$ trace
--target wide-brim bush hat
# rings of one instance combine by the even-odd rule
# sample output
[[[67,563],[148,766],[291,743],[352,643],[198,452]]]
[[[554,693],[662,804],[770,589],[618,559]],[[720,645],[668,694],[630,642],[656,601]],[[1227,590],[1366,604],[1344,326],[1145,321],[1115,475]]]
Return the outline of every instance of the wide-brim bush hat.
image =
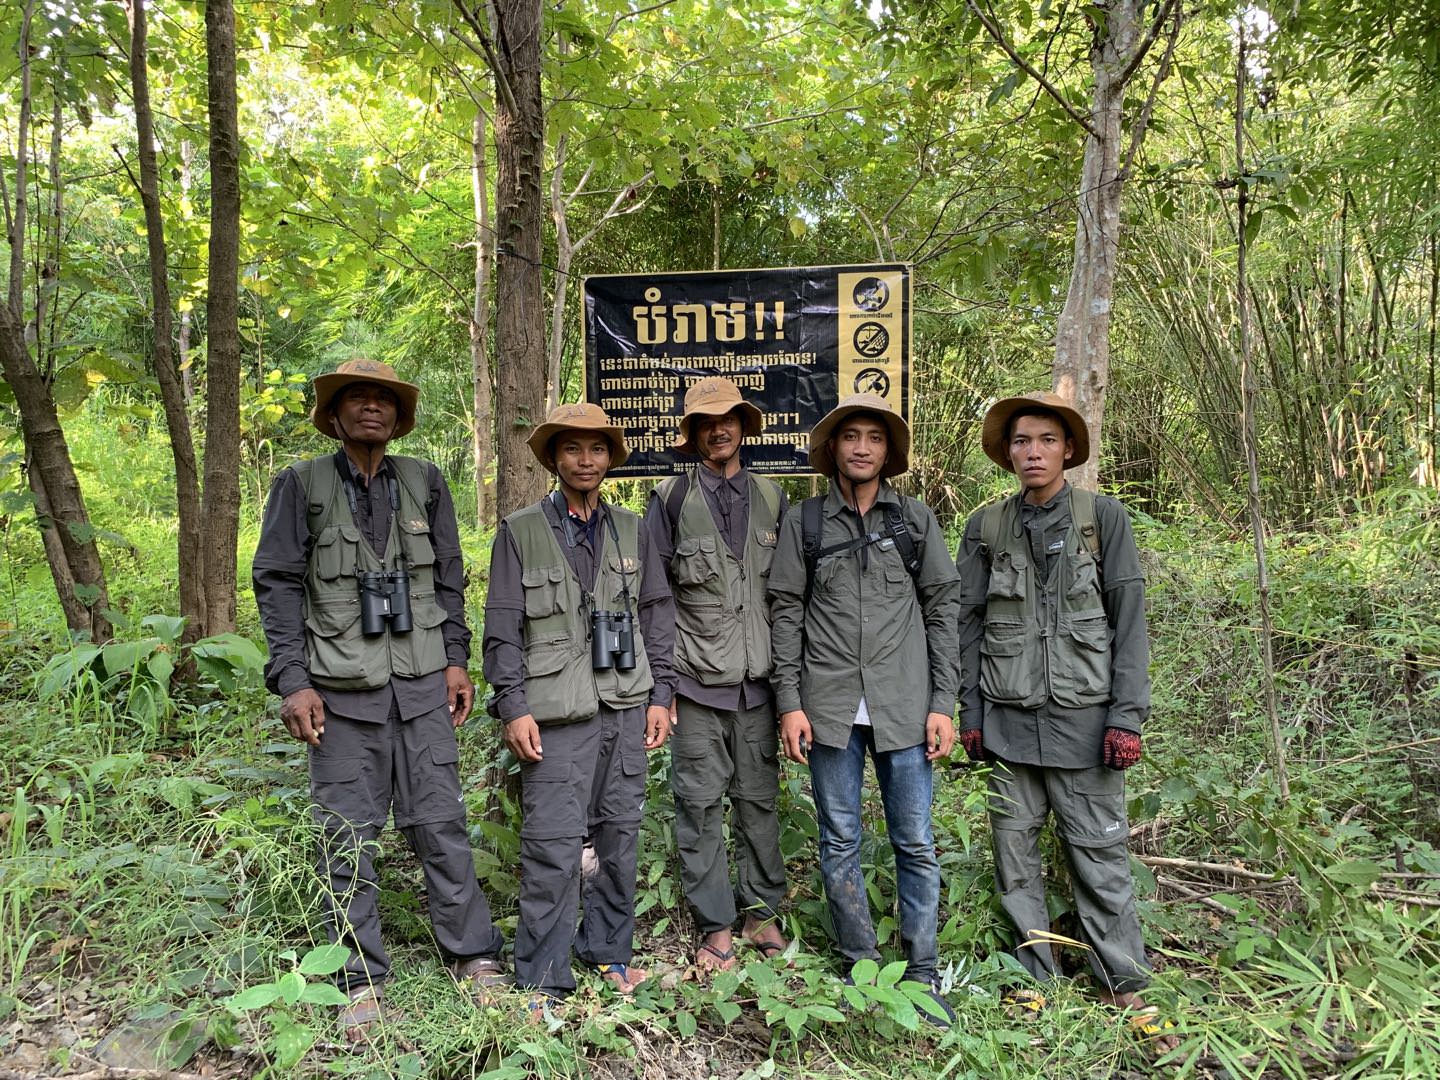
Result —
[[[698,456],[702,452],[693,444],[693,420],[698,416],[720,416],[733,412],[741,417],[744,436],[758,436],[763,429],[763,413],[758,407],[744,399],[738,387],[729,379],[718,376],[701,378],[687,390],[684,401],[684,411],[678,423],[680,437],[673,445],[673,449],[681,453]]]
[[[419,386],[399,379],[391,365],[365,358],[354,358],[340,363],[335,371],[319,375],[314,381],[315,402],[311,412],[311,422],[322,434],[335,439],[340,439],[331,422],[333,404],[337,395],[349,385],[357,383],[370,383],[385,387],[395,393],[399,405],[396,426],[389,438],[393,440],[410,432],[415,427],[419,393]]]
[[[1064,464],[1067,470],[1083,464],[1090,456],[1090,437],[1086,421],[1070,400],[1050,391],[1036,391],[1021,395],[1004,398],[993,404],[986,414],[982,427],[982,447],[987,456],[1004,470],[1015,472],[1008,453],[1008,431],[1011,419],[1022,410],[1043,410],[1052,412],[1060,416],[1073,442],[1073,456]]]
[[[576,430],[603,433],[611,447],[610,469],[616,468],[627,460],[629,452],[622,429],[612,423],[606,412],[599,405],[584,402],[559,405],[552,409],[543,423],[536,427],[527,441],[532,452],[543,467],[552,473],[557,472],[551,446],[552,437],[566,431]]]
[[[857,413],[871,413],[887,427],[889,438],[888,454],[880,473],[883,478],[898,476],[908,471],[911,434],[909,426],[886,399],[870,393],[848,395],[818,422],[809,435],[809,461],[812,469],[825,476],[832,476],[837,469],[828,444],[837,427],[847,418]]]

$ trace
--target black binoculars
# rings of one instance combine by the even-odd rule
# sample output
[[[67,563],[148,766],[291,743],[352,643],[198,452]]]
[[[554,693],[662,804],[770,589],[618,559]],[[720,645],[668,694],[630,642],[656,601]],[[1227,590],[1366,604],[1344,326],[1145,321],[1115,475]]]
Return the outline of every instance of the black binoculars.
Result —
[[[592,614],[592,668],[598,670],[632,671],[636,666],[634,639],[634,616],[628,611],[616,612],[596,610]]]
[[[409,572],[404,569],[358,572],[358,582],[361,611],[362,634],[368,637],[379,636],[388,628],[391,633],[402,634],[412,632],[413,626],[409,587]]]

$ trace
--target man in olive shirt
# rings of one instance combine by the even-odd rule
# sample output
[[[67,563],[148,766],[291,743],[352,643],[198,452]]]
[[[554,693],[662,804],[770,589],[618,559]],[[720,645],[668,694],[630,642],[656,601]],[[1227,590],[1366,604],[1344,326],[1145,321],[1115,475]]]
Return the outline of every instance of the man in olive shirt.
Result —
[[[683,886],[703,939],[694,961],[700,970],[728,970],[736,965],[732,931],[739,904],[746,912],[741,934],[767,957],[783,952],[787,944],[776,925],[786,886],[776,807],[779,779],[775,713],[768,678],[771,672],[769,612],[764,592],[787,499],[776,483],[743,469],[740,452],[745,437],[760,434],[764,416],[729,379],[712,377],[699,380],[687,391],[676,451],[701,458],[698,469],[663,482],[652,491],[645,518],[653,547],[668,570],[677,611],[675,729],[671,740],[676,836]],[[736,882],[731,887],[722,802],[728,792],[731,806],[731,833],[735,844]]]
[[[810,433],[811,467],[832,479],[812,544],[813,582],[806,558],[805,504],[785,516],[770,579],[776,695],[783,747],[790,760],[809,764],[820,829],[820,864],[839,950],[850,963],[880,956],[860,863],[862,785],[866,751],[873,759],[895,857],[901,939],[907,962],[906,978],[926,985],[938,1011],[955,1016],[937,989],[937,925],[940,880],[931,827],[932,762],[950,752],[953,739],[958,582],[937,520],[923,503],[898,495],[886,480],[908,470],[909,428],[886,400],[861,393],[844,399]]]
[[[320,863],[331,938],[349,946],[353,955],[336,978],[351,1000],[340,1015],[348,1037],[357,1041],[380,1015],[381,988],[390,966],[381,940],[374,849],[393,804],[395,823],[419,857],[425,875],[431,926],[454,975],[484,990],[508,982],[497,961],[503,942],[476,879],[459,782],[455,730],[466,720],[475,694],[467,672],[470,637],[463,606],[464,574],[450,491],[433,463],[386,454],[388,443],[414,428],[419,390],[379,362],[354,358],[315,380],[314,426],[343,446],[334,456],[304,461],[279,473],[272,486],[253,563],[254,590],[269,648],[266,685],[283,698],[281,717],[291,734],[309,744],[311,791],[322,832]],[[368,627],[361,603],[396,602],[396,578],[403,578],[409,598],[409,628],[397,614]],[[393,591],[386,597],[364,584],[368,581]]]
[[[489,710],[504,723],[503,739],[522,764],[521,882],[514,958],[518,984],[552,997],[566,997],[575,987],[571,951],[624,994],[646,979],[645,971],[631,967],[638,836],[646,787],[646,752],[663,746],[669,730],[674,611],[664,570],[636,514],[601,501],[599,489],[608,470],[629,456],[622,433],[597,405],[558,405],[528,439],[533,454],[559,480],[559,490],[504,519],[494,540],[484,634],[484,672],[494,692]],[[582,844],[590,837],[598,866],[585,891],[582,925],[577,935],[575,917],[580,895]]]
[[[1046,391],[1000,400],[986,414],[981,441],[988,457],[1020,478],[1020,492],[973,514],[966,526],[957,561],[963,587],[959,627],[961,740],[971,759],[993,759],[990,812],[998,888],[1003,906],[1023,938],[1016,955],[1037,979],[1051,979],[1058,970],[1050,945],[1041,937],[1050,927],[1038,841],[1045,819],[1053,811],[1070,870],[1076,911],[1103,1000],[1138,1010],[1146,1007],[1138,993],[1150,978],[1128,866],[1123,770],[1140,760],[1142,726],[1150,707],[1143,578],[1128,516],[1117,500],[1071,487],[1063,472],[1086,461],[1090,451],[1086,422],[1068,401]]]

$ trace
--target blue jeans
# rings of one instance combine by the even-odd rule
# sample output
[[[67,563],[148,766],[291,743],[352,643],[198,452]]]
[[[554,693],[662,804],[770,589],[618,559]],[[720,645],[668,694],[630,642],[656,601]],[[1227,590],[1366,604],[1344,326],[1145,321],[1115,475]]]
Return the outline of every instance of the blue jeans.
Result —
[[[809,762],[820,833],[820,862],[828,905],[840,952],[852,963],[864,958],[880,959],[860,862],[861,796],[866,749],[873,759],[883,801],[887,831],[895,857],[901,939],[907,962],[906,978],[929,983],[936,977],[938,908],[940,877],[931,824],[932,769],[922,744],[904,750],[876,752],[870,727],[854,726],[845,750],[816,745],[809,750]]]

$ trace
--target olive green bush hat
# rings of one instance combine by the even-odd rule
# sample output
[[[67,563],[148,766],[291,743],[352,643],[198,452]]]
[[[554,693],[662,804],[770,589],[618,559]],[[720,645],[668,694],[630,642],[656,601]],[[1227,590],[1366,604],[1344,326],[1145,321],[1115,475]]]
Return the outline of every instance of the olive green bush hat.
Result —
[[[758,407],[744,399],[738,387],[729,379],[718,376],[701,378],[687,390],[684,401],[684,412],[678,423],[680,437],[671,447],[678,452],[690,455],[700,455],[700,450],[693,443],[693,419],[698,416],[721,416],[733,411],[740,415],[745,436],[759,435],[763,429],[763,414]]]
[[[561,404],[552,409],[544,422],[535,428],[527,442],[536,458],[546,470],[555,473],[556,469],[551,443],[553,437],[562,432],[574,430],[599,432],[604,435],[611,446],[610,468],[615,468],[623,464],[629,455],[629,449],[625,442],[622,429],[612,423],[606,412],[598,405],[583,403]]]
[[[1064,464],[1067,470],[1085,462],[1090,457],[1090,440],[1087,422],[1070,400],[1048,391],[1036,391],[999,400],[987,411],[982,427],[982,448],[989,458],[1006,471],[1015,471],[1009,459],[1007,440],[1010,421],[1020,410],[1031,409],[1050,411],[1060,416],[1073,442],[1073,456]]]
[[[882,478],[894,477],[908,471],[911,436],[910,428],[888,400],[870,393],[861,393],[847,396],[819,421],[811,432],[809,440],[809,459],[812,469],[826,477],[835,474],[835,463],[827,443],[840,423],[855,413],[873,413],[888,429],[889,443],[886,461],[880,472]]]

